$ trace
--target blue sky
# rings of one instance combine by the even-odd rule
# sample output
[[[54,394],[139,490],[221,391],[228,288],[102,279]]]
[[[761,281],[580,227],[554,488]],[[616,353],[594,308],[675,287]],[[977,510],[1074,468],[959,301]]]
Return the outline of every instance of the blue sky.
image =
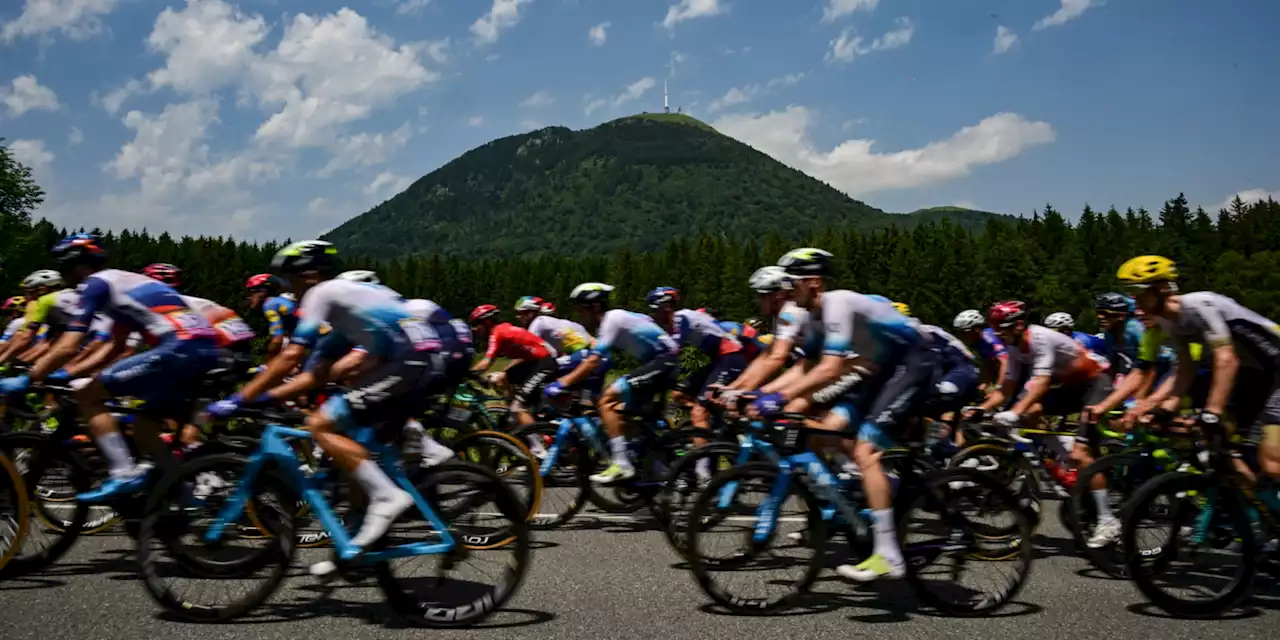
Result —
[[[1280,3],[1273,0],[962,0],[374,0],[352,4],[315,0],[17,0],[0,5],[0,134],[50,194],[39,214],[60,224],[224,234],[253,239],[315,236],[397,193],[413,180],[489,139],[555,124],[580,129],[641,110],[660,111],[664,78],[670,85],[672,105],[870,204],[893,212],[951,203],[1010,213],[1028,213],[1048,202],[1075,216],[1083,204],[1157,207],[1181,190],[1193,203],[1215,208],[1237,192],[1251,199],[1280,193],[1279,45]]]

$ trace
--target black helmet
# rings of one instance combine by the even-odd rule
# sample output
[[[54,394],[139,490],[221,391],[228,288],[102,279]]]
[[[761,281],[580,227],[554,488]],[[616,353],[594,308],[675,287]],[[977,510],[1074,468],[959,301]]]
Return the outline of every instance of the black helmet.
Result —
[[[294,243],[283,248],[273,257],[271,266],[274,271],[285,273],[298,273],[308,271],[330,272],[337,267],[337,250],[335,246],[325,241],[312,240]]]
[[[1094,304],[1096,310],[1113,313],[1127,313],[1131,312],[1130,299],[1122,294],[1113,292],[1109,292],[1098,295],[1095,299]]]
[[[802,277],[807,276],[817,276],[826,277],[832,274],[832,254],[824,250],[813,248],[800,248],[789,252],[779,259],[777,266],[784,268],[789,275]]]

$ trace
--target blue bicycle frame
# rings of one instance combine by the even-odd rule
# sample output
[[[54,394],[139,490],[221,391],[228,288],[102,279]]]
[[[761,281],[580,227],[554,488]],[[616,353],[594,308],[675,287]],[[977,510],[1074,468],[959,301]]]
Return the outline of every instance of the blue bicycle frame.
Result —
[[[259,446],[249,458],[249,462],[233,493],[220,510],[215,520],[202,537],[208,543],[216,542],[226,528],[239,520],[253,493],[254,481],[268,462],[274,462],[283,473],[290,487],[302,496],[328,534],[340,559],[346,561],[359,557],[361,563],[374,563],[394,558],[445,553],[454,549],[457,543],[444,522],[408,479],[400,467],[398,453],[394,448],[374,441],[372,428],[358,429],[353,438],[377,456],[379,466],[404,490],[411,495],[417,508],[443,540],[436,543],[414,542],[368,553],[353,544],[342,522],[333,511],[314,479],[300,469],[295,451],[286,442],[286,438],[312,438],[311,432],[270,423],[262,435]]]
[[[611,455],[602,438],[600,428],[593,417],[587,416],[562,417],[557,422],[558,428],[551,444],[547,449],[547,455],[540,466],[539,473],[544,478],[550,473],[558,460],[558,456],[571,432],[575,430],[582,435],[585,442],[601,459],[608,459]],[[660,421],[660,427],[665,425],[665,421]],[[633,450],[635,442],[631,443]]]

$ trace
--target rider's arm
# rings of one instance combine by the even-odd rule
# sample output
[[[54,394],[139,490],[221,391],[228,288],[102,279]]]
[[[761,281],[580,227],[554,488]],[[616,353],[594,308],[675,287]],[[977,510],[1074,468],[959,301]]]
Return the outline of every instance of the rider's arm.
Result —
[[[592,353],[585,358],[574,370],[559,379],[558,382],[564,387],[571,387],[577,384],[590,375],[603,360],[602,355],[598,353],[593,349]]]
[[[493,361],[502,345],[503,339],[497,327],[490,327],[488,333],[487,348],[481,360],[474,364],[471,370],[475,373],[480,373],[485,371],[492,365]]]
[[[83,330],[75,330],[69,328],[59,336],[56,342],[46,355],[39,360],[31,369],[30,378],[32,382],[39,382],[71,360],[79,350],[84,334]]]
[[[749,390],[758,388],[786,364],[790,356],[794,341],[787,339],[775,339],[767,352],[754,359],[740,376],[726,387],[730,389],[740,389]]]
[[[1027,410],[1040,400],[1050,388],[1052,379],[1050,375],[1033,376],[1028,383],[1023,394],[1010,410],[1020,415],[1025,414]]]
[[[320,354],[309,359],[303,371],[293,377],[288,381],[271,389],[267,394],[273,401],[283,401],[293,398],[319,386],[324,381],[334,377],[333,360]]]
[[[1213,362],[1213,372],[1210,389],[1205,404],[1204,410],[1217,414],[1223,413],[1232,390],[1239,366],[1239,359],[1232,344],[1226,343],[1214,347],[1212,352]]]
[[[277,386],[279,382],[295,370],[299,364],[303,362],[308,352],[307,348],[299,344],[291,343],[268,362],[266,368],[246,384],[239,392],[240,397],[251,399],[257,398],[269,389]]]
[[[807,360],[803,360],[788,369],[781,375],[764,385],[760,390],[763,393],[772,393],[789,387],[795,384],[805,373],[816,365],[811,361]]]
[[[5,344],[3,349],[0,353],[0,363],[7,362],[15,357],[27,349],[34,338],[35,332],[29,324],[16,332],[14,336]]]
[[[1103,400],[1094,406],[1095,416],[1105,414],[1113,409],[1128,398],[1133,396],[1149,383],[1148,374],[1154,375],[1154,369],[1136,371],[1130,375],[1125,376],[1120,386],[1115,389]]]

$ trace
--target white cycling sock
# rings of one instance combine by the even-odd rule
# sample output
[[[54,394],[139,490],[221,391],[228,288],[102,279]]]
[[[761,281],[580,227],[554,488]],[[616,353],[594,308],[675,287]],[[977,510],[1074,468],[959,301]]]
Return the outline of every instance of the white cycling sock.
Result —
[[[628,457],[627,442],[625,436],[619,436],[610,439],[610,445],[612,453],[612,462],[620,466],[627,467],[632,466]]]
[[[397,499],[402,491],[382,469],[375,462],[366,459],[353,470],[352,476],[366,492],[370,499],[376,501],[385,501]]]
[[[891,564],[901,564],[903,560],[896,536],[896,528],[893,517],[893,508],[872,510],[874,538],[874,553],[879,554]]]
[[[120,433],[114,431],[97,438],[98,448],[107,460],[109,465],[109,473],[113,476],[125,475],[134,469],[134,461],[125,441]]]
[[[1110,506],[1108,494],[1108,489],[1104,489],[1090,490],[1095,502],[1098,522],[1103,523],[1111,521],[1115,519]]]
[[[422,437],[422,447],[424,456],[433,459],[447,459],[453,457],[454,451],[435,440],[430,436],[424,433]]]

